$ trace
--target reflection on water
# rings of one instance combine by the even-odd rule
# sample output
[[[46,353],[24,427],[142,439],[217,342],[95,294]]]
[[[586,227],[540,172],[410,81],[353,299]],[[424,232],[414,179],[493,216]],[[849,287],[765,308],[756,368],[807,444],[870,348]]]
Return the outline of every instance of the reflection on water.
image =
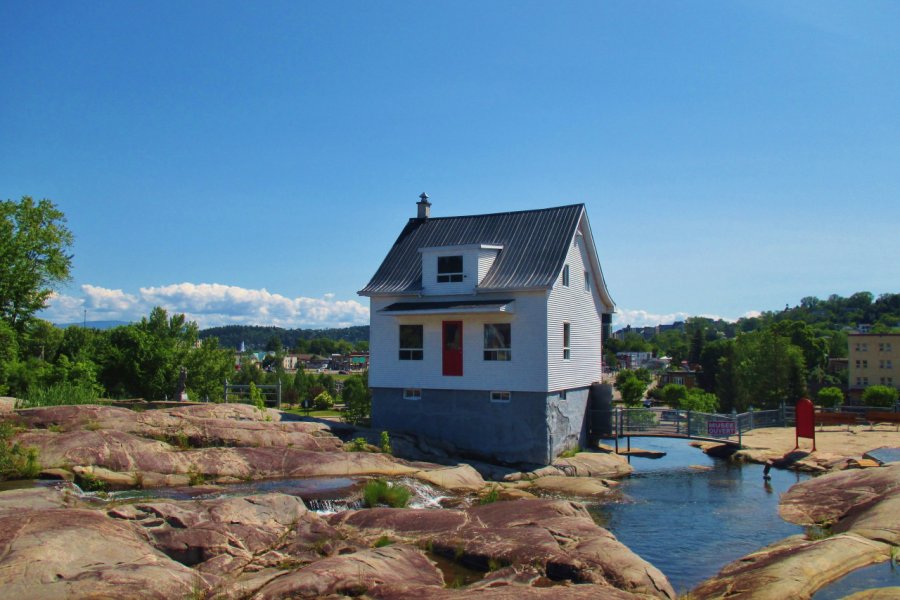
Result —
[[[804,533],[801,527],[787,523],[778,517],[778,496],[794,484],[809,476],[789,471],[771,470],[771,481],[763,481],[763,465],[736,465],[724,460],[710,458],[684,440],[660,438],[634,438],[631,445],[666,452],[666,456],[659,459],[631,458],[635,473],[618,488],[625,498],[614,504],[589,506],[600,524],[613,532],[619,540],[665,573],[677,590],[686,591],[717,572],[727,563],[785,537]]]

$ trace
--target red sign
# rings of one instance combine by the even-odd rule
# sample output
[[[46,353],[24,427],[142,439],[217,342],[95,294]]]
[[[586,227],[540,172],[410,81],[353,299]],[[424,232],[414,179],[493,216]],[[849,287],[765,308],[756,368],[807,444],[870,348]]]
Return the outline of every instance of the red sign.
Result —
[[[801,437],[813,439],[813,451],[816,451],[815,440],[815,410],[812,401],[806,398],[803,398],[798,401],[795,409],[796,423],[795,449],[799,448],[799,438]]]
[[[736,423],[733,421],[708,421],[707,424],[708,435],[712,437],[724,437],[736,435],[737,433]]]

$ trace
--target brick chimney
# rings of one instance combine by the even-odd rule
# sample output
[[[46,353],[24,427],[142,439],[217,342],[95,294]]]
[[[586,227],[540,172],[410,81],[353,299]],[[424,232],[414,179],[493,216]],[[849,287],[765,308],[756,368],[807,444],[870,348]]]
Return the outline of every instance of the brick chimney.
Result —
[[[417,217],[419,219],[428,219],[430,215],[430,210],[431,204],[428,200],[429,196],[423,192],[419,197],[420,201],[416,203],[418,208]]]

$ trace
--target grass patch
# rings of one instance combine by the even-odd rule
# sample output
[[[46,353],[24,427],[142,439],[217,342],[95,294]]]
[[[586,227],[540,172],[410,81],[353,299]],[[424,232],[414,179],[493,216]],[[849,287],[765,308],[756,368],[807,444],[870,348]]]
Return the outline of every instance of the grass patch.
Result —
[[[492,503],[497,502],[500,498],[500,487],[494,484],[489,491],[485,495],[481,496],[479,500],[479,504],[483,505]]]
[[[189,486],[195,486],[204,485],[206,482],[206,477],[199,469],[196,465],[191,465],[191,466],[188,472],[189,482]]]
[[[102,429],[102,427],[98,421],[91,419],[86,422],[83,429],[90,431],[96,431]]]
[[[16,408],[25,408],[66,405],[93,404],[98,403],[99,395],[97,391],[93,386],[85,385],[78,385],[68,382],[63,382],[49,386],[30,386],[26,396],[16,401]]]
[[[409,489],[401,485],[392,485],[391,483],[381,479],[377,479],[368,482],[365,486],[363,492],[363,501],[366,507],[372,508],[381,505],[386,505],[393,508],[401,508],[407,506],[411,497],[411,493]]]
[[[288,409],[282,408],[283,413],[284,412],[295,414],[302,416],[306,416],[319,418],[328,417],[340,417],[344,414],[340,411],[334,410],[313,410],[307,411],[302,408],[292,408]]]
[[[40,473],[41,466],[38,460],[38,451],[34,448],[26,448],[15,442],[10,441],[12,436],[15,432],[15,428],[8,423],[0,423],[0,481],[11,479],[33,479]]]
[[[388,537],[389,536],[383,535],[377,539],[373,544],[373,548],[379,548],[391,545],[395,542]]]
[[[807,539],[811,541],[815,541],[828,538],[834,535],[829,525],[813,525],[805,528],[804,531]]]
[[[106,492],[108,488],[106,482],[100,480],[91,473],[85,472],[80,474],[76,473],[75,476],[75,482],[84,492]]]
[[[561,458],[571,458],[582,451],[582,449],[576,446],[575,448],[570,449],[563,452],[558,456]]]

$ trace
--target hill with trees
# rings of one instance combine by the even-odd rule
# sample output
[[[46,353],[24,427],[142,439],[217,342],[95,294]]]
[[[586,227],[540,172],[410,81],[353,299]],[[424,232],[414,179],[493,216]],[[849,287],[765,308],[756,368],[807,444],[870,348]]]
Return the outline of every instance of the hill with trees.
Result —
[[[200,340],[212,337],[218,338],[221,347],[239,349],[243,341],[246,350],[275,350],[281,347],[291,349],[303,353],[322,353],[315,350],[329,345],[324,340],[335,342],[341,341],[348,342],[351,349],[367,349],[369,337],[369,326],[356,326],[345,328],[317,329],[287,329],[271,326],[230,325],[226,326],[208,328],[200,331]]]

